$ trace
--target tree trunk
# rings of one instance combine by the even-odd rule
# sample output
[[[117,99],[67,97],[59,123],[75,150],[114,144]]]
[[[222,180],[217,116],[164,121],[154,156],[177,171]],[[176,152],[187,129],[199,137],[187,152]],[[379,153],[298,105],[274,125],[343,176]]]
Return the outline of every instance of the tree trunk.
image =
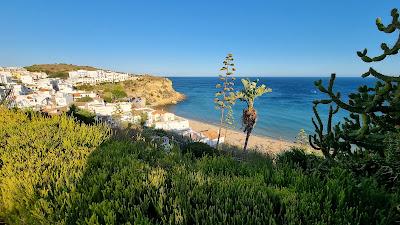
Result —
[[[246,137],[243,150],[245,153],[247,150],[248,141],[252,130],[252,129],[248,129],[246,135]]]

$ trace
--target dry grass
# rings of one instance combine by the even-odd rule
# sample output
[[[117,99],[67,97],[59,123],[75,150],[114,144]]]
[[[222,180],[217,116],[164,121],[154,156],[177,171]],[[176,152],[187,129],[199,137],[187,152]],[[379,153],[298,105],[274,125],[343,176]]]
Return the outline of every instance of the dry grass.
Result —
[[[97,68],[89,66],[81,66],[69,64],[65,64],[62,63],[58,64],[36,64],[29,66],[25,67],[28,71],[33,72],[43,72],[47,73],[50,77],[55,77],[64,78],[68,77],[68,72],[78,70],[90,70],[88,71],[98,70]]]

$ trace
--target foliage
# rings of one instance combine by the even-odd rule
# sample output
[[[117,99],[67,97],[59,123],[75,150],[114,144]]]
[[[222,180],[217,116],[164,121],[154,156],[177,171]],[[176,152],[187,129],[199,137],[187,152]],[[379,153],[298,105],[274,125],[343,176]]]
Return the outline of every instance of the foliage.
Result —
[[[182,153],[176,144],[168,154],[161,146],[144,135],[140,138],[132,139],[132,133],[115,132],[113,137],[109,139],[109,129],[101,125],[87,126],[64,116],[42,117],[35,114],[0,108],[0,216],[9,224],[273,224],[393,224],[400,219],[397,207],[400,203],[398,190],[389,192],[382,188],[375,177],[355,176],[353,172],[333,164],[327,167],[319,157],[305,154],[302,150],[295,150],[284,153],[276,158],[253,153],[246,154],[240,159],[227,155],[220,151],[216,154],[203,156],[198,158]],[[388,137],[388,141],[398,150],[398,137]],[[204,150],[202,144],[193,144],[190,149],[195,145],[198,150]],[[164,132],[158,131],[160,135],[169,135]]]
[[[241,79],[243,86],[242,90],[236,94],[236,98],[247,103],[247,108],[243,110],[242,119],[242,124],[244,128],[244,132],[246,133],[246,138],[243,150],[246,151],[249,138],[252,131],[255,125],[257,119],[257,115],[256,111],[254,107],[254,102],[256,98],[261,96],[266,93],[272,92],[272,89],[268,88],[264,85],[257,86],[258,80],[251,81],[248,79]]]
[[[200,142],[190,142],[183,147],[182,152],[185,153],[192,153],[196,158],[200,158],[204,156],[211,156],[218,155],[218,151],[214,148],[204,143]]]
[[[309,145],[308,138],[308,136],[305,130],[304,129],[300,129],[299,133],[298,134],[295,139],[296,139],[295,142],[296,143],[302,147],[305,148]]]
[[[90,96],[86,96],[78,99],[76,99],[76,102],[89,102],[93,101],[93,98],[89,97]]]
[[[127,95],[124,90],[119,89],[115,89],[111,91],[111,92],[113,96],[113,98],[118,99],[124,98],[128,96]]]
[[[315,155],[308,154],[303,150],[305,149],[298,148],[294,148],[289,151],[286,151],[280,154],[276,157],[276,164],[283,167],[288,166],[301,168],[302,170],[307,172],[314,171],[318,166],[322,165],[323,161],[322,158]]]
[[[0,107],[0,212],[0,217],[4,217],[7,223],[14,224],[55,224],[55,221],[61,222],[65,220],[65,210],[71,199],[70,193],[74,192],[86,166],[86,161],[89,156],[102,142],[108,138],[109,129],[102,125],[90,126],[78,123],[72,119],[65,116],[44,117],[39,114],[10,110]]]
[[[25,67],[28,71],[33,72],[44,72],[50,76],[48,77],[61,78],[67,79],[69,75],[68,72],[78,70],[87,70],[91,71],[96,70],[98,69],[90,66],[79,66],[70,64],[60,63],[58,64],[37,64]]]
[[[105,101],[110,103],[111,102],[117,101],[125,98],[129,95],[125,92],[124,86],[120,83],[102,83],[104,84],[94,85],[82,85],[75,87],[79,90],[92,91],[96,91]]]
[[[328,99],[314,101],[314,112],[317,122],[313,121],[316,130],[316,134],[310,137],[310,143],[314,148],[322,151],[326,158],[330,159],[334,158],[339,154],[347,155],[364,154],[359,152],[375,153],[384,158],[386,146],[384,139],[388,133],[400,133],[400,77],[384,75],[370,67],[369,71],[363,74],[362,77],[374,76],[377,80],[374,87],[360,86],[357,93],[351,93],[347,104],[341,98],[340,92],[335,93],[333,89],[335,78],[335,74],[332,75],[327,88],[324,87],[321,80],[315,82],[315,84],[320,91],[328,96]],[[367,55],[367,49],[357,53],[360,58],[366,63],[383,61],[387,56],[396,55],[400,49],[400,35],[397,41],[390,49],[386,43],[381,44],[382,54],[372,58]],[[396,8],[391,11],[392,21],[388,26],[383,25],[380,18],[376,19],[376,24],[379,30],[385,33],[392,33],[396,31],[400,31],[400,25],[399,14]],[[329,111],[326,132],[324,132],[324,127],[316,107],[320,104],[329,105]],[[349,117],[346,117],[343,124],[339,123],[332,127],[332,118],[340,108],[350,113]],[[352,146],[357,146],[353,150]]]
[[[77,108],[75,105],[71,105],[67,113],[65,113],[69,116],[73,117],[78,121],[87,124],[93,124],[96,122],[95,119],[95,114],[89,111],[82,109]]]
[[[390,191],[400,190],[400,134],[388,134],[385,139],[385,156],[381,157],[378,153],[370,153],[360,152],[354,155],[350,158],[339,157],[339,161],[343,167],[350,169],[356,176],[361,178],[365,177],[370,176],[374,177],[379,185]]]
[[[111,116],[112,116],[114,124],[118,126],[121,126],[122,124],[121,118],[123,115],[123,111],[121,107],[120,103],[116,103],[116,104],[113,111]]]
[[[216,146],[217,150],[220,142],[221,132],[223,127],[229,124],[233,124],[233,112],[232,108],[235,103],[236,99],[234,89],[234,82],[236,78],[233,76],[235,71],[236,71],[234,63],[233,64],[234,59],[232,54],[228,54],[223,62],[223,67],[219,70],[226,73],[219,75],[219,83],[217,83],[216,88],[219,89],[216,93],[214,98],[215,108],[220,111],[220,122],[218,134],[218,138]]]
[[[131,111],[133,116],[140,116],[140,118],[139,125],[143,127],[144,127],[148,118],[148,114],[146,112],[139,110],[134,110],[134,109]]]

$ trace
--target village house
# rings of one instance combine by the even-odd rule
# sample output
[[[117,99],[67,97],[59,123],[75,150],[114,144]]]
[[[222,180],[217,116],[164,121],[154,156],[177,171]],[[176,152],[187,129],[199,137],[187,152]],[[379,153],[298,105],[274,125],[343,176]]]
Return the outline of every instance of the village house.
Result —
[[[188,120],[176,116],[172,113],[167,112],[162,110],[151,110],[153,111],[148,110],[147,113],[147,117],[146,126],[150,127],[154,127],[156,129],[171,130],[176,131],[185,130],[189,129],[189,124]]]
[[[12,83],[12,74],[10,72],[2,71],[0,73],[0,83],[4,84],[8,84]]]
[[[90,92],[78,91],[80,92],[76,92],[72,93],[73,99],[73,101],[75,101],[82,98],[87,97],[93,98],[97,97],[97,94],[94,92]]]
[[[30,74],[34,80],[36,80],[48,78],[48,75],[46,73],[42,72],[30,72]]]
[[[21,75],[20,79],[23,84],[34,84],[34,81],[32,76],[30,75]]]
[[[59,92],[68,93],[72,93],[74,92],[74,88],[73,85],[68,83],[62,82],[63,83],[59,83],[58,86]]]
[[[200,132],[202,136],[201,140],[199,141],[205,143],[211,146],[211,147],[215,147],[218,141],[218,132],[213,130],[205,130]],[[220,138],[220,143],[222,143],[224,142],[224,138],[222,135]]]
[[[67,106],[73,103],[73,98],[72,94],[68,93],[58,92],[54,94],[55,101],[57,106],[62,107]]]
[[[73,84],[85,84],[94,85],[99,83],[112,82],[119,82],[124,81],[129,79],[129,74],[125,73],[120,73],[109,71],[98,70],[94,71],[80,70],[76,70],[78,71],[70,71],[69,74],[69,79],[67,80]]]

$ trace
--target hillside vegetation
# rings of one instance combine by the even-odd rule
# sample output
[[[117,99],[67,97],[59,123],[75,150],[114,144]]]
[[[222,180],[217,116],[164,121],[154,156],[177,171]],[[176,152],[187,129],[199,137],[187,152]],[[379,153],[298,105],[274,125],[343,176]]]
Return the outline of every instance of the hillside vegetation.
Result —
[[[175,104],[180,101],[182,101],[185,97],[184,95],[174,90],[173,85],[171,80],[167,78],[151,76],[138,76],[136,80],[128,80],[123,82],[115,83],[107,83],[96,85],[82,85],[77,87],[77,89],[88,91],[96,91],[105,101],[110,102],[114,100],[118,100],[128,96],[129,97],[145,97],[147,105],[156,106],[171,104]]]
[[[68,78],[68,72],[78,70],[90,70],[88,71],[98,70],[97,68],[89,66],[81,66],[70,64],[65,64],[61,63],[59,64],[36,64],[29,66],[25,67],[28,71],[33,72],[43,72],[48,73],[49,77],[58,78]]]
[[[374,177],[360,177],[349,170],[336,164],[331,164],[319,157],[306,154],[300,150],[293,150],[274,157],[250,153],[243,155],[218,151],[199,143],[175,145],[170,149],[165,148],[152,138],[161,132],[151,131],[126,134],[119,132],[111,136],[108,128],[102,125],[85,125],[65,116],[44,117],[31,113],[0,108],[0,217],[10,224],[393,224],[399,220],[399,189],[385,190]]]

